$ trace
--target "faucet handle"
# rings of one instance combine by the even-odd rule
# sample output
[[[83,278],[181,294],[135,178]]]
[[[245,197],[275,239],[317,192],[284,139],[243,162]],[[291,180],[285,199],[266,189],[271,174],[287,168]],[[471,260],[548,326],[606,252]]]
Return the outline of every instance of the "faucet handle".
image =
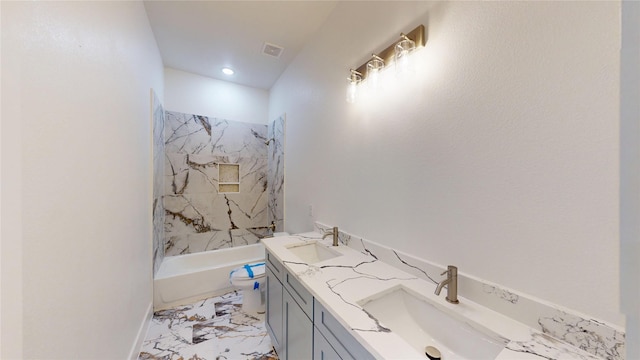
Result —
[[[452,265],[448,265],[447,270],[446,270],[440,275],[450,274],[451,276],[456,275],[457,275],[457,267]]]

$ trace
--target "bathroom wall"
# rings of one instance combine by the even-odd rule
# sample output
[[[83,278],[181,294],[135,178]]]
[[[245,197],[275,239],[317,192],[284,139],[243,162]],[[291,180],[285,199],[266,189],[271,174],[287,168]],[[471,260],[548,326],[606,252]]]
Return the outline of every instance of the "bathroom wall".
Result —
[[[152,201],[153,223],[153,274],[155,275],[161,264],[164,254],[164,234],[165,212],[163,203],[164,187],[164,172],[165,157],[164,134],[164,118],[165,112],[161,102],[154,91],[152,89],[151,98],[152,126],[153,132],[153,197]]]
[[[287,232],[311,231],[314,219],[440,265],[455,264],[466,275],[506,287],[613,324],[625,324],[619,309],[618,153],[620,2],[374,2],[365,8],[354,2],[340,2],[316,37],[311,40],[270,91],[269,119],[287,113]],[[395,78],[392,67],[384,72],[377,93],[363,87],[357,104],[345,103],[347,70],[365,62],[372,52],[381,50],[420,23],[429,31],[426,47],[415,54],[416,70],[410,78]],[[354,23],[355,17],[368,20]]]
[[[165,107],[170,110],[190,114],[197,114],[205,116],[248,123],[268,124],[269,120],[268,113],[269,94],[267,90],[240,85],[203,76],[170,68],[165,68]]]
[[[268,207],[268,224],[276,223],[275,231],[280,232],[284,231],[284,185],[285,181],[284,170],[285,157],[284,159],[285,135],[285,115],[282,115],[268,125],[268,139],[272,139],[268,147],[268,158],[267,162],[268,166],[267,177]]]
[[[162,62],[142,2],[3,2],[1,6],[2,58],[2,249],[2,341],[0,358],[5,359],[127,359],[135,356],[152,311],[152,132],[149,94],[152,87],[163,98]]]
[[[640,2],[622,2],[621,9],[621,59],[620,140],[621,187],[620,192],[620,238],[621,305],[622,310],[627,316],[626,321],[627,359],[640,359],[640,182],[638,178],[640,171],[640,107],[638,106],[640,97],[640,32]]]
[[[165,255],[170,256],[258,243],[258,235],[266,233],[267,219],[267,138],[267,125],[239,122],[171,111],[165,113],[165,186],[164,197],[165,219]],[[224,193],[219,190],[219,170],[220,164],[239,164],[239,193]]]

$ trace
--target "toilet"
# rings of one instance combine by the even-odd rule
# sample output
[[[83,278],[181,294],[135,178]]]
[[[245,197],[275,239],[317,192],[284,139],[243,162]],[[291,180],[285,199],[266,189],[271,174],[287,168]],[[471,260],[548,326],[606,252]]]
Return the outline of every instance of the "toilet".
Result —
[[[243,298],[242,309],[247,312],[265,313],[264,300],[264,285],[266,280],[265,273],[265,262],[259,262],[257,263],[250,263],[234,269],[230,272],[230,283],[236,288],[242,291]],[[286,236],[290,235],[286,232],[278,232],[273,234],[274,237]]]
[[[259,263],[254,263],[246,264],[231,271],[230,276],[230,283],[236,288],[242,291],[243,300],[242,307],[243,311],[248,312],[264,313],[263,291],[265,280],[265,265],[264,261]]]

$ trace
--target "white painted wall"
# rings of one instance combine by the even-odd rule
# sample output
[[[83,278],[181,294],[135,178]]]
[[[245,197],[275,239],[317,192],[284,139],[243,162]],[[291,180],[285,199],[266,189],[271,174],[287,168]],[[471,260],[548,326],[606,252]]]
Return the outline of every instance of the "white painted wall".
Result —
[[[268,120],[269,92],[265,90],[236,84],[190,73],[170,68],[165,68],[165,110],[194,114],[241,122],[267,124]]]
[[[287,112],[286,178],[287,232],[310,231],[313,219],[340,227],[344,230],[444,265],[455,264],[464,272],[619,325],[625,322],[619,310],[619,245],[618,174],[620,2],[374,2],[363,8],[359,3],[341,2],[319,32],[271,89],[269,119]],[[344,102],[348,69],[364,63],[372,52],[382,49],[419,24],[427,25],[429,41],[414,59],[421,66],[412,78],[400,81],[387,70],[384,88],[352,105]],[[316,218],[307,216],[310,203]]]
[[[163,93],[163,66],[142,2],[2,2],[2,211],[3,217],[2,268],[2,358],[77,359],[123,359],[135,355],[138,337],[143,336],[152,301],[151,230],[151,151],[150,88],[155,88],[161,98]],[[6,278],[14,279],[5,287]]]
[[[20,69],[19,59],[15,56],[9,57],[7,50],[17,45],[18,39],[6,36],[7,26],[5,6],[4,2],[0,3],[2,31],[0,81],[1,95],[0,112],[1,118],[0,126],[2,130],[0,142],[1,151],[0,166],[1,177],[0,188],[0,204],[2,215],[2,227],[0,231],[0,288],[2,289],[0,307],[0,325],[2,329],[0,340],[0,358],[7,359],[22,359],[22,329],[22,244],[18,239],[22,238],[21,188],[22,170],[21,157],[16,155],[16,151],[20,152],[22,144],[22,133],[19,122],[10,120],[20,118],[21,110],[19,103],[20,93],[9,89],[18,89],[20,85],[20,76],[5,76],[6,69]]]
[[[621,166],[620,193],[620,245],[621,262],[620,266],[622,291],[620,301],[622,310],[627,316],[626,347],[626,359],[640,359],[640,3],[636,2],[626,1],[622,3],[621,25],[622,33],[621,65],[620,134],[620,162]]]

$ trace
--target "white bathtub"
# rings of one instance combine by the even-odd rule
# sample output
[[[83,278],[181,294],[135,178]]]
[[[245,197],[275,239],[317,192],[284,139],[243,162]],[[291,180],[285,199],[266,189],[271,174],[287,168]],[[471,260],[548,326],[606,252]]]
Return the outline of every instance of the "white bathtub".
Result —
[[[248,263],[264,261],[265,255],[265,250],[262,244],[251,245],[169,257],[164,258],[154,278],[154,310],[160,310],[193,302],[209,297],[219,295],[233,289],[229,281],[229,273],[235,268]]]

